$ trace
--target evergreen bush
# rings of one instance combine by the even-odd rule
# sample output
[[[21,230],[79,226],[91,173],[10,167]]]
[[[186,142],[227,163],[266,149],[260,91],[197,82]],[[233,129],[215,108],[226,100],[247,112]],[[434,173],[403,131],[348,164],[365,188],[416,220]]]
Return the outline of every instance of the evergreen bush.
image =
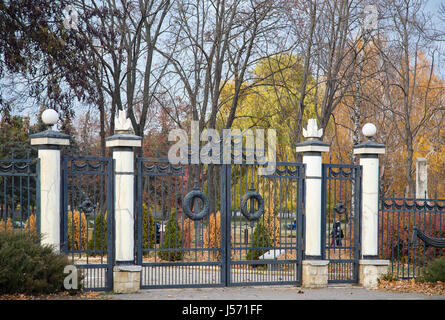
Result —
[[[65,266],[70,264],[67,257],[62,254],[55,252],[52,247],[39,245],[40,237],[31,233],[17,231],[19,232],[0,232],[0,294],[47,294],[59,292],[64,290],[63,283],[66,274],[63,273]]]
[[[420,279],[422,281],[431,282],[435,282],[440,281],[445,282],[445,257],[441,257],[441,258],[436,259],[431,262],[425,267],[421,270],[421,274]]]
[[[78,211],[79,210],[74,210],[74,212],[70,211],[68,213],[68,250],[87,250],[87,234],[88,230],[87,221],[85,214]],[[74,233],[74,239],[72,238]]]
[[[264,215],[264,218],[260,218],[264,223],[264,227],[268,233],[269,235],[269,241],[272,247],[273,246],[278,246],[280,243],[280,223],[275,210],[268,210],[266,207]]]
[[[204,237],[203,235],[204,245],[205,248],[221,248],[221,215],[219,210],[216,214],[209,214],[208,224],[204,231]],[[211,254],[213,259],[220,261],[221,257],[221,253],[220,250],[216,251],[211,250]],[[230,238],[231,240],[231,245],[233,248],[235,235],[233,233]],[[207,254],[204,252],[203,250],[203,254]]]
[[[143,235],[143,239],[142,248],[148,249],[149,248],[154,248],[156,234],[155,229],[155,223],[153,215],[149,210],[147,205],[144,203],[142,206],[142,215],[143,229],[142,231]]]
[[[96,215],[92,237],[89,241],[88,248],[90,250],[107,250],[107,215],[106,213],[102,214],[103,213],[100,213]]]
[[[261,220],[260,220],[256,226],[253,232],[252,247],[269,247],[270,245],[270,238],[268,233]],[[268,251],[267,249],[251,249],[247,252],[246,259],[249,260],[258,260],[261,255]]]
[[[190,248],[193,242],[193,240],[195,236],[195,230],[194,225],[195,227],[195,222],[191,220],[191,219],[184,215],[184,218],[181,214],[178,219],[178,222],[181,228],[182,238],[182,244],[183,248]]]
[[[175,216],[175,211],[171,212],[166,225],[162,241],[162,249],[173,249],[182,247],[182,238],[180,226]],[[183,256],[183,250],[177,250],[179,251],[172,250],[174,251],[160,251],[158,254],[161,259],[169,261],[178,261],[182,260]]]
[[[31,214],[27,220],[25,222],[25,226],[26,230],[27,230],[35,235],[37,234],[37,219],[36,214]]]
[[[13,230],[13,226],[12,221],[10,217],[8,217],[5,225],[5,220],[2,218],[0,218],[0,232],[12,232]]]

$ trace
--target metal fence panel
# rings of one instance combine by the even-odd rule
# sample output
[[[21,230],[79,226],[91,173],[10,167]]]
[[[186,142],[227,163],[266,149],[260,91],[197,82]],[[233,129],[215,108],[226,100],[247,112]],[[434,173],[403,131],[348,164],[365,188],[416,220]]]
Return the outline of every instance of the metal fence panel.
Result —
[[[19,230],[25,230],[36,233],[40,233],[40,159],[29,158],[29,152],[28,157],[19,159],[13,157],[0,159],[0,232]]]
[[[427,199],[405,198],[398,198],[394,197],[381,197],[379,203],[379,258],[390,260],[390,272],[396,277],[403,279],[407,279],[414,278],[420,275],[422,268],[435,259],[444,256],[445,252],[445,248],[436,248],[428,246],[418,238],[417,243],[413,243],[413,235],[414,227],[431,237],[441,238],[445,238],[445,199]]]

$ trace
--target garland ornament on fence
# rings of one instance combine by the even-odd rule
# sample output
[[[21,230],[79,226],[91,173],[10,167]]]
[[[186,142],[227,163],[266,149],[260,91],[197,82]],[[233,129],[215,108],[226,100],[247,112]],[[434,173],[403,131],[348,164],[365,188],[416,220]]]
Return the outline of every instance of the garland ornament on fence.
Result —
[[[182,204],[182,208],[184,212],[191,220],[195,221],[203,219],[204,217],[208,215],[209,211],[209,205],[210,203],[208,199],[205,194],[201,191],[199,189],[197,185],[197,181],[195,181],[195,185],[193,190],[188,193],[187,194],[184,198],[184,200]],[[195,198],[199,198],[203,202],[203,206],[200,212],[194,213],[191,208]]]
[[[265,211],[264,206],[264,201],[260,194],[256,192],[252,185],[252,187],[247,193],[246,192],[242,198],[240,208],[241,212],[249,221],[253,221],[257,220],[263,215]],[[252,213],[250,213],[247,207],[248,201],[253,198],[258,201],[258,210]]]
[[[424,242],[427,246],[432,246],[436,248],[445,248],[445,238],[438,238],[430,237],[418,230],[416,226],[414,226],[413,229],[413,234],[412,241],[415,247],[416,243],[416,238],[418,238]]]

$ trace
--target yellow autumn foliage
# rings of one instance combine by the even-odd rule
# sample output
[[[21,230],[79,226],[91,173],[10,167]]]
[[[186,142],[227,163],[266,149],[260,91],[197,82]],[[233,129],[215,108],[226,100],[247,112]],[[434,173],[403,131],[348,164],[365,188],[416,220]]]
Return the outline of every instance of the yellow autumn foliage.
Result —
[[[263,223],[265,229],[268,233],[271,246],[276,246],[280,244],[280,225],[279,220],[276,213],[275,213],[273,209],[269,210],[265,209],[264,217],[264,221],[260,218]]]
[[[85,215],[83,212],[81,213],[77,210],[73,211],[75,212],[69,211],[68,214],[68,249],[73,250],[87,250],[87,234],[88,230],[87,225],[87,220]],[[74,239],[72,238],[74,233]]]
[[[0,232],[4,232],[4,231],[8,232],[12,232],[13,231],[13,227],[11,218],[9,217],[6,222],[6,230],[5,227],[5,222],[4,220],[0,220]]]
[[[182,218],[182,216],[180,216],[178,220],[179,225],[181,229],[182,235],[182,244],[183,248],[189,248],[194,238],[195,232],[194,226],[194,222],[190,219],[186,217]]]

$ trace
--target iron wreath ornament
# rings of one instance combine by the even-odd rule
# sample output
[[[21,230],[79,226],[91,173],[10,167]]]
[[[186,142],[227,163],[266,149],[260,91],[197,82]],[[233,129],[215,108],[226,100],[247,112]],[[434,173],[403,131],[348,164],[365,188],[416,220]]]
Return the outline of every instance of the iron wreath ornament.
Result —
[[[183,211],[191,220],[195,221],[203,219],[209,212],[209,205],[210,203],[208,199],[204,193],[197,188],[196,188],[191,191],[184,197],[184,201],[182,203],[182,207]],[[203,206],[201,210],[197,213],[193,213],[191,208],[195,198],[199,198],[203,202]]]
[[[253,189],[251,189],[246,193],[245,193],[241,201],[240,209],[242,214],[250,221],[254,221],[259,219],[264,213],[264,200],[260,194]],[[247,206],[248,202],[251,198],[258,201],[258,210],[252,213],[249,213],[248,210]]]

